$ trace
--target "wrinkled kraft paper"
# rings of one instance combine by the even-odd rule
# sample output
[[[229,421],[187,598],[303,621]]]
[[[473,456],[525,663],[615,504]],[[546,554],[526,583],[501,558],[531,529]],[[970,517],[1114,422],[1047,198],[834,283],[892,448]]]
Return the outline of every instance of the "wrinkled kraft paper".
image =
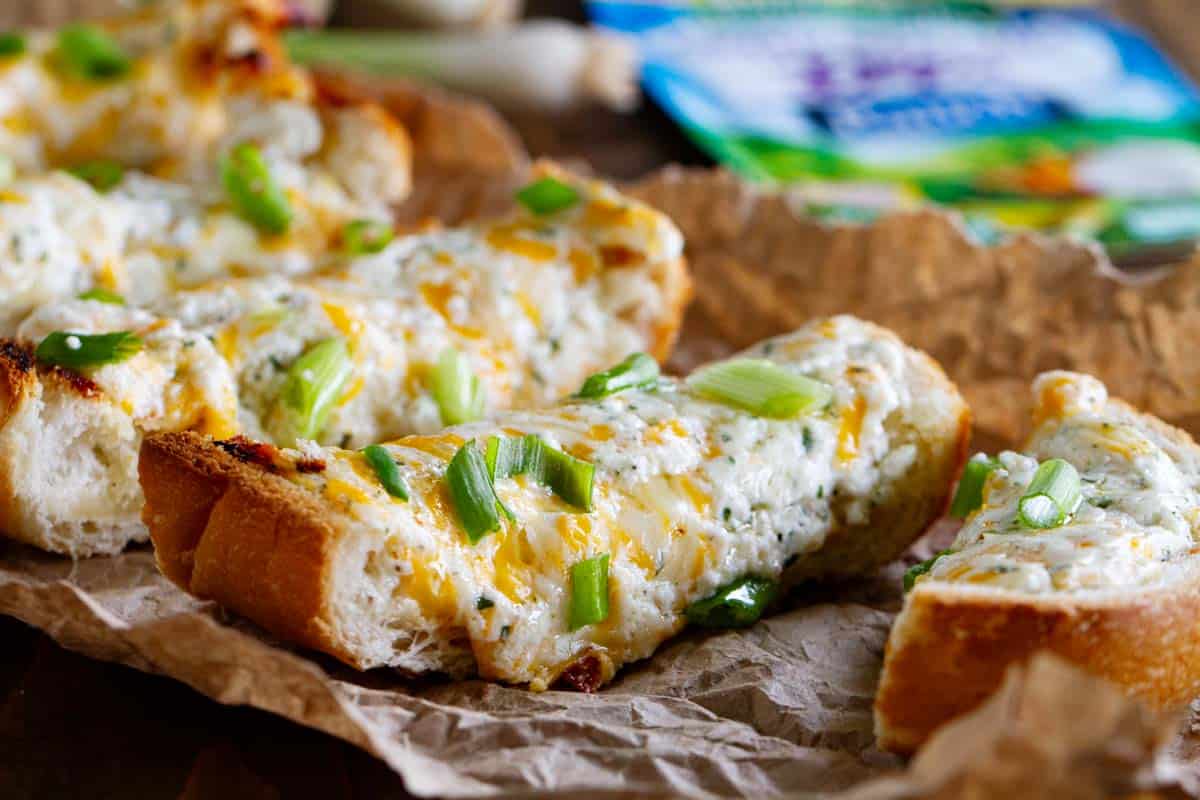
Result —
[[[789,610],[744,631],[681,637],[595,695],[553,691],[540,694],[474,681],[404,680],[384,670],[363,674],[272,641],[260,631],[180,592],[161,578],[147,549],[75,563],[13,545],[0,545],[0,610],[43,630],[69,649],[175,678],[222,703],[252,705],[344,739],[384,759],[416,794],[452,797],[576,792],[590,795],[795,796],[841,792],[857,800],[910,797],[1109,797],[1154,787],[1173,794],[1196,791],[1196,738],[1178,735],[1179,719],[1148,714],[1115,691],[1047,657],[1015,671],[990,702],[939,735],[909,766],[873,747],[871,704],[889,624],[899,604],[900,564],[853,586],[812,588],[790,599]],[[893,327],[940,358],[975,403],[983,441],[1010,441],[1021,431],[1028,378],[1042,368],[1070,366],[1100,373],[1118,393],[1193,429],[1198,365],[1185,355],[1200,325],[1200,262],[1134,282],[1115,273],[1096,250],[1071,242],[1021,238],[990,251],[972,244],[950,217],[929,213],[893,218],[868,227],[829,228],[793,214],[785,197],[762,196],[721,172],[665,170],[631,188],[678,219],[688,238],[698,291],[674,366],[681,368],[825,313],[850,311]],[[391,84],[375,88],[415,135],[417,190],[399,218],[416,226],[434,217],[453,222],[506,204],[529,160],[505,125],[489,108]]]

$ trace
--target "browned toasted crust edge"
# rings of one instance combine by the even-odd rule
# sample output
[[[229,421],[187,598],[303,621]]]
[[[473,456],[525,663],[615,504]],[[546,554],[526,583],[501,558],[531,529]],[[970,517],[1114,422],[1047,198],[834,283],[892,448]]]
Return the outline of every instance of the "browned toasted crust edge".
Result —
[[[0,429],[8,424],[17,407],[33,393],[36,377],[32,355],[27,349],[10,340],[0,340]],[[0,498],[4,504],[0,510],[0,532],[13,532],[16,526],[14,495],[15,491],[7,471],[0,470]]]
[[[886,649],[885,664],[875,704],[876,730],[879,746],[900,753],[913,753],[940,725],[978,706],[1001,684],[1007,666],[1028,660],[1036,651],[1049,650],[1093,674],[1109,680],[1157,708],[1168,708],[1185,703],[1200,692],[1200,580],[1193,576],[1186,586],[1124,595],[1089,603],[1066,597],[1044,598],[1036,602],[995,593],[949,592],[935,585],[915,587],[894,627]]]
[[[356,667],[355,657],[335,635],[327,605],[329,574],[337,538],[336,517],[307,494],[259,464],[244,461],[194,431],[152,435],[142,443],[138,472],[146,498],[142,517],[151,534],[159,567],[168,578],[195,596],[214,601],[253,620],[283,638],[332,655]]]
[[[673,351],[681,329],[685,312],[693,296],[693,283],[684,257],[681,256],[666,263],[661,284],[666,308],[665,312],[650,333],[651,344],[648,351],[660,362],[665,362]]]

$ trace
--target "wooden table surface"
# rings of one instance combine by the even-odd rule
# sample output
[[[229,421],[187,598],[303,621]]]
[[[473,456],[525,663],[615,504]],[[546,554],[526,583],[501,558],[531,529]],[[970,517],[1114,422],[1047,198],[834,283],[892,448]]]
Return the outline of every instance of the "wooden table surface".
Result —
[[[48,637],[12,619],[0,619],[0,798],[175,798],[227,800],[289,798],[372,798],[376,800],[407,797],[400,782],[383,764],[340,741],[252,709],[222,706],[172,681],[110,664],[95,662],[59,648]],[[629,117],[595,113],[584,120],[554,122],[522,120],[520,129],[535,154],[585,156],[601,173],[630,178],[667,162],[710,163],[659,110],[650,106]],[[1200,0],[1126,0],[1113,4],[1122,15],[1151,32],[1192,75],[1200,77]],[[583,19],[582,6],[571,0],[528,0],[531,14]]]

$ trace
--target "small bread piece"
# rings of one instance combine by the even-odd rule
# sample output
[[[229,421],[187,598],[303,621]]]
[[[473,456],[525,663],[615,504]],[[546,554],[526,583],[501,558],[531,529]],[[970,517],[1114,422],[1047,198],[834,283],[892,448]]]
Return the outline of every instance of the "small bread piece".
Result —
[[[673,345],[690,288],[679,233],[665,216],[623,197],[604,183],[578,180],[546,167],[538,175],[553,174],[579,191],[577,206],[539,217],[521,208],[495,220],[396,239],[377,253],[352,259],[339,269],[298,281],[279,277],[219,281],[202,288],[165,295],[144,309],[91,300],[70,300],[41,306],[19,325],[0,358],[6,378],[0,388],[0,500],[5,510],[0,525],[11,536],[50,550],[78,556],[119,551],[127,541],[145,538],[135,464],[144,433],[190,429],[222,437],[240,433],[286,445],[296,438],[285,391],[291,366],[309,349],[330,338],[344,341],[352,362],[342,395],[316,439],[351,447],[405,434],[440,430],[440,411],[428,388],[429,369],[449,347],[461,352],[484,389],[484,410],[551,405],[591,373],[640,350],[665,358]],[[128,330],[142,337],[148,346],[132,360],[76,374],[32,364],[33,347],[55,330],[87,335]]]
[[[951,549],[916,581],[891,632],[875,707],[876,731],[880,746],[900,752],[914,752],[939,725],[977,706],[998,687],[1008,666],[1047,649],[1160,708],[1183,704],[1200,692],[1200,560],[1195,538],[1200,519],[1200,449],[1187,434],[1108,396],[1106,388],[1093,377],[1054,371],[1035,380],[1035,430],[1022,453],[1002,452],[984,487],[983,506],[969,517]],[[1067,460],[1081,476],[1082,505],[1064,525],[1043,529],[1023,526],[1016,513],[1039,462],[1053,458]]]
[[[589,691],[608,681],[622,664],[646,657],[686,624],[685,609],[741,577],[752,576],[791,583],[800,579],[861,574],[894,557],[943,512],[951,482],[965,455],[968,410],[939,367],[886,331],[851,317],[835,317],[763,343],[744,354],[832,386],[830,404],[798,417],[771,420],[703,398],[683,382],[669,380],[595,400],[571,400],[551,410],[501,413],[495,420],[450,428],[437,435],[409,437],[385,445],[409,493],[407,502],[388,493],[361,452],[311,446],[284,451],[245,440],[214,442],[192,432],[152,436],[143,445],[139,470],[147,501],[144,515],[164,574],[197,597],[215,600],[284,637],[364,669],[383,666],[488,678],[543,689],[559,681]],[[447,487],[447,464],[472,441],[485,451],[492,438],[531,435],[595,466],[591,511],[570,504],[527,476],[497,479],[495,488],[514,519],[471,544]],[[571,629],[572,566],[607,554],[609,616]]]

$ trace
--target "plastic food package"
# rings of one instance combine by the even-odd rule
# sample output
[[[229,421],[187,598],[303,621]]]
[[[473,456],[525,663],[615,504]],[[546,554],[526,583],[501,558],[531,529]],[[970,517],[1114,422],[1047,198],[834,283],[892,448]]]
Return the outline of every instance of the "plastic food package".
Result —
[[[1117,257],[1191,241],[1200,233],[1200,93],[1146,37],[1099,10],[1082,8],[1011,9],[979,3],[916,4],[918,8],[866,3],[818,4],[792,0],[721,5],[686,2],[655,3],[590,0],[588,9],[598,25],[632,36],[642,53],[646,89],[704,150],[746,177],[791,184],[811,212],[841,219],[869,220],[882,211],[933,202],[959,208],[985,241],[1011,226],[1063,231],[1096,237]]]

